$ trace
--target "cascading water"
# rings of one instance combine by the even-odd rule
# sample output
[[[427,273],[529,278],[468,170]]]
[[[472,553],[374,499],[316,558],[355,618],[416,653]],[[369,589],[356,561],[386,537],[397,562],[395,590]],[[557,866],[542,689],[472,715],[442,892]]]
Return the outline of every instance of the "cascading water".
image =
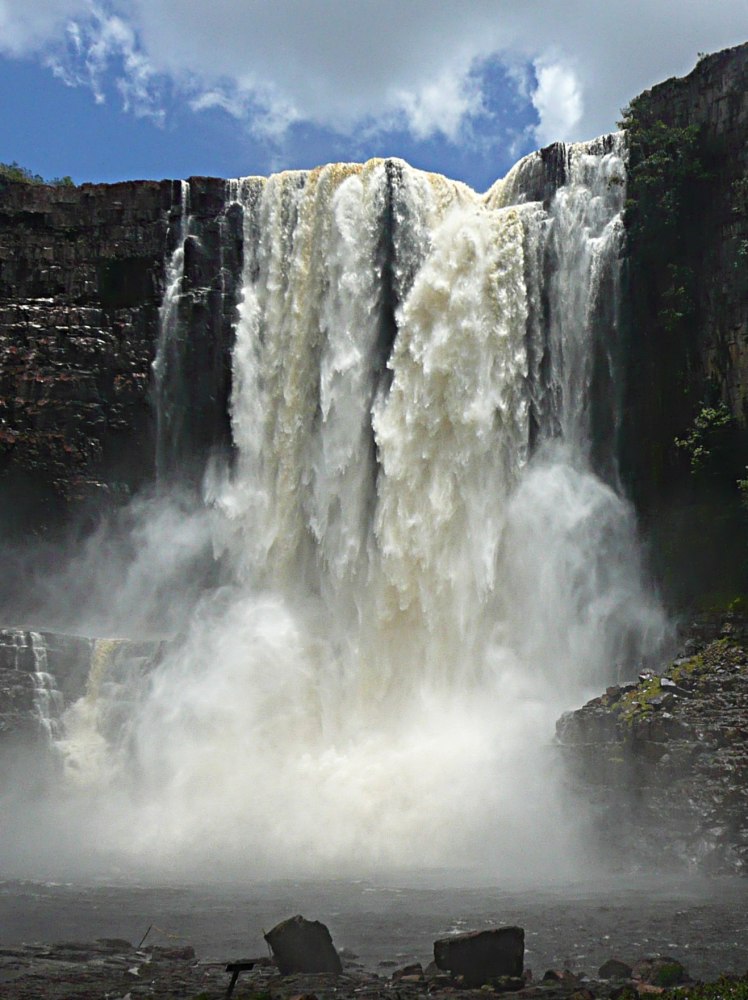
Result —
[[[172,472],[175,459],[179,457],[179,446],[183,435],[182,418],[187,393],[183,384],[184,374],[181,358],[183,351],[180,343],[182,334],[179,313],[179,305],[184,281],[185,243],[190,230],[189,184],[183,180],[180,184],[180,208],[175,227],[174,246],[166,266],[165,287],[159,317],[159,335],[153,367],[153,379],[157,420],[156,435],[156,472],[158,480],[162,481]]]
[[[49,671],[46,645],[42,636],[35,632],[28,632],[29,640],[34,662],[34,670],[31,674],[34,686],[34,705],[41,727],[51,740],[57,739],[60,732],[60,718],[63,706],[63,698],[55,683],[55,679]]]
[[[632,513],[615,490],[615,297],[625,176],[622,139],[615,137],[557,150],[556,178],[550,178],[542,154],[532,154],[482,198],[464,186],[389,160],[233,181],[226,190],[243,212],[244,259],[233,356],[232,431],[236,454],[230,476],[209,482],[214,549],[234,568],[234,582],[209,594],[194,611],[189,631],[165,658],[131,717],[128,732],[98,787],[108,843],[162,865],[210,859],[211,867],[312,870],[329,863],[338,871],[375,864],[507,863],[524,872],[556,869],[574,839],[561,819],[562,800],[547,746],[557,714],[655,647],[663,632],[663,617],[642,586]],[[168,331],[180,266],[178,247],[171,262],[161,330]],[[135,818],[123,839],[116,834],[121,808]]]

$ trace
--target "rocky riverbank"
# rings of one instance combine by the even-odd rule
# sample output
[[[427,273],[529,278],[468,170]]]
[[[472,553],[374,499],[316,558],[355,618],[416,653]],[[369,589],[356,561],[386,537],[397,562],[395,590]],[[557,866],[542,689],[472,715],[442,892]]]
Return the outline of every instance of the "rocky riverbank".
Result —
[[[665,956],[644,958],[630,965],[617,959],[606,962],[593,977],[563,969],[546,971],[535,977],[528,969],[519,977],[498,977],[475,988],[467,989],[463,976],[454,976],[431,963],[425,967],[415,964],[378,973],[365,970],[351,953],[342,952],[343,968],[342,974],[298,974],[281,976],[272,958],[257,958],[253,969],[241,973],[232,995],[238,1000],[334,1000],[393,998],[399,1000],[423,997],[475,998],[498,993],[510,1000],[618,1000],[622,998],[665,994],[669,987],[681,986],[680,996],[700,995],[680,962]],[[135,1000],[140,997],[218,1000],[226,995],[231,979],[225,962],[201,961],[191,946],[138,948],[127,941],[115,939],[100,939],[89,943],[71,942],[52,945],[35,944],[13,949],[0,949],[0,992],[4,1000]],[[723,983],[722,996],[738,1000],[748,987],[747,982]]]
[[[627,860],[635,858],[646,865],[683,866],[712,873],[748,874],[748,616],[734,612],[699,616],[685,632],[680,654],[658,671],[644,670],[635,681],[613,686],[578,710],[564,715],[557,724],[557,736],[575,786],[592,804],[597,813],[597,828],[608,849],[614,848]]]

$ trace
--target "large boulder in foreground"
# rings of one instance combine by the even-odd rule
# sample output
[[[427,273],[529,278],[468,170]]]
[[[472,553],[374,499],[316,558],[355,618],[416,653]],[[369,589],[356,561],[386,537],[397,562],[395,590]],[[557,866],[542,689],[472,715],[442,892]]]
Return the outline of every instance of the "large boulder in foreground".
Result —
[[[278,924],[264,935],[274,954],[281,975],[290,975],[296,973],[325,973],[337,975],[342,972],[342,963],[334,946],[328,928],[320,921],[309,921],[299,914]]]
[[[510,926],[462,934],[434,941],[434,954],[436,965],[441,969],[463,977],[467,987],[479,986],[494,978],[505,976],[518,977],[522,975],[524,954],[524,928]]]

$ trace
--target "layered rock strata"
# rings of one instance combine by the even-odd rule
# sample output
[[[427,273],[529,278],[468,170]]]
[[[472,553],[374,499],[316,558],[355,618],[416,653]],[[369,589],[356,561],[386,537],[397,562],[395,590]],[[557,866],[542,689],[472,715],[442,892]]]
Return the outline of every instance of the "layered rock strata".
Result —
[[[156,351],[165,279],[165,263],[178,237],[183,210],[182,183],[170,181],[56,187],[3,181],[0,190],[0,511],[4,536],[44,529],[75,514],[115,504],[153,480],[155,469],[155,426],[152,365]],[[240,226],[233,240],[226,239],[225,180],[194,178],[188,184],[195,231],[186,256],[179,308],[184,346],[184,377],[193,388],[190,432],[199,452],[227,438],[229,348],[234,308],[233,281],[241,266]]]

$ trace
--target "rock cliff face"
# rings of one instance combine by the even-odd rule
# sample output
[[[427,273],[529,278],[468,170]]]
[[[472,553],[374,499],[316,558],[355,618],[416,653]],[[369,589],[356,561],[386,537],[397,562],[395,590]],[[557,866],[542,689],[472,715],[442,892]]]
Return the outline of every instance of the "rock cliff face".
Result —
[[[153,480],[156,454],[152,372],[165,279],[165,263],[176,241],[182,214],[182,185],[177,181],[59,187],[3,182],[0,188],[0,515],[6,534],[42,529],[72,514],[116,503]],[[217,248],[224,240],[224,181],[196,178],[190,184],[195,229],[179,304],[185,345],[184,376],[193,386],[194,409],[185,436],[199,452],[227,439],[228,355],[234,299],[224,295],[240,266],[241,240],[236,238],[231,259]]]
[[[665,82],[633,100],[627,115],[630,152],[627,220],[628,249],[622,298],[626,336],[622,467],[628,487],[652,537],[657,566],[676,602],[682,603],[718,590],[720,598],[748,588],[744,542],[736,546],[735,538],[748,538],[748,525],[739,503],[736,481],[744,476],[748,452],[748,44],[703,58],[689,76]],[[695,431],[692,448],[677,446]],[[701,446],[705,452],[694,461],[694,448]]]
[[[682,366],[690,381],[678,387],[684,399],[679,413],[671,415],[670,426],[679,431],[692,414],[687,407],[714,387],[744,430],[748,425],[748,253],[744,244],[748,237],[748,44],[702,58],[689,77],[670,79],[639,96],[631,105],[635,115],[649,123],[661,122],[670,129],[695,128],[697,138],[692,155],[702,155],[704,176],[695,178],[692,186],[697,203],[662,204],[663,215],[677,208],[679,217],[668,220],[677,230],[685,265],[690,265],[698,278],[693,287],[695,301],[683,305],[691,335],[683,344],[666,337],[664,343],[652,343],[647,334],[669,332],[660,313],[661,301],[671,284],[668,272],[641,274],[632,260],[633,280],[647,284],[641,289],[628,285],[638,310],[646,290],[648,314],[636,313],[647,325],[638,335],[637,359],[643,364],[637,373],[654,380],[656,387],[664,384],[663,376]],[[643,393],[658,427],[668,420],[668,414],[655,394]],[[632,171],[639,163],[632,157]]]
[[[5,523],[14,522],[17,530],[50,521],[61,506],[65,510],[96,493],[115,494],[135,489],[152,475],[152,426],[147,400],[163,278],[164,253],[169,217],[175,202],[175,185],[168,182],[86,186],[74,188],[6,183],[0,193],[0,445]]]

